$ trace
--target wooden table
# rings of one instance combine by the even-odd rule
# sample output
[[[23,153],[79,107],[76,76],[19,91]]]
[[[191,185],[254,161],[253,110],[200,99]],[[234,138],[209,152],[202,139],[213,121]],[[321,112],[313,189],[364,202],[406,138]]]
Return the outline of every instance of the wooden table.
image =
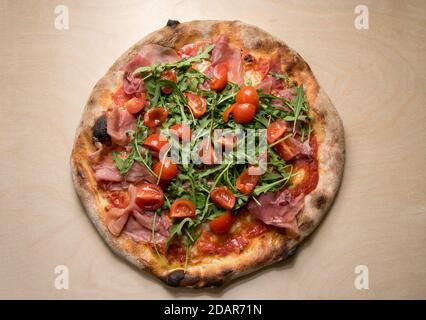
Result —
[[[356,1],[236,1],[232,8],[227,1],[61,1],[69,10],[69,30],[57,30],[54,26],[56,1],[8,1],[0,3],[1,81],[3,95],[0,120],[0,173],[0,198],[2,221],[0,228],[0,298],[152,298],[257,298],[262,299],[327,298],[426,298],[426,82],[426,3],[422,1],[362,1],[369,8],[369,29],[359,30],[354,27]],[[195,19],[238,19],[258,26],[283,39],[306,59],[335,104],[344,122],[347,142],[347,161],[343,183],[337,200],[324,222],[289,265],[275,265],[220,289],[190,290],[168,288],[146,273],[139,272],[112,254],[95,231],[85,214],[74,191],[70,177],[69,158],[75,132],[83,107],[92,87],[121,53],[146,34],[164,25],[169,17],[183,21]],[[69,290],[56,290],[54,268],[63,264],[69,268]],[[366,265],[369,270],[369,290],[357,290],[354,285],[357,265]]]

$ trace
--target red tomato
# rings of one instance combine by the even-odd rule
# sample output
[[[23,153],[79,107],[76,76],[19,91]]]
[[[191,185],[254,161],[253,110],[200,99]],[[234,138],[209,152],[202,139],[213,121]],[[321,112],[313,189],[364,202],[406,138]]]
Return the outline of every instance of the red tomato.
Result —
[[[286,122],[283,120],[278,120],[276,121],[271,123],[267,128],[267,144],[271,144],[276,141],[283,136],[287,128]]]
[[[153,167],[153,170],[156,175],[160,177],[161,180],[165,181],[169,181],[173,179],[176,176],[177,172],[177,165],[175,164],[170,160],[165,160],[164,163],[160,161],[156,162]]]
[[[121,107],[124,106],[125,102],[129,100],[130,98],[125,92],[123,86],[122,86],[116,90],[112,96],[112,99],[116,105],[121,106]]]
[[[210,227],[213,232],[217,234],[223,234],[229,231],[231,227],[233,222],[233,218],[232,213],[229,209],[225,213],[217,217],[209,222]]]
[[[168,145],[167,139],[164,137],[159,134],[161,133],[154,133],[149,136],[143,141],[143,145],[152,150],[158,152],[166,145]]]
[[[227,79],[228,67],[226,63],[220,63],[214,67],[213,72],[213,76],[210,82],[210,88],[216,91],[220,91],[225,87],[227,83]]]
[[[176,135],[181,139],[185,141],[189,141],[191,139],[192,135],[192,133],[191,128],[183,124],[176,124],[171,127],[170,126],[170,131]]]
[[[259,103],[259,97],[257,92],[255,88],[251,86],[242,86],[236,96],[236,102],[239,103],[249,103],[255,105],[257,110]]]
[[[205,140],[204,140],[200,143],[199,148],[199,155],[203,164],[210,165],[215,164],[217,160],[214,148],[209,141]]]
[[[300,150],[302,143],[291,137],[289,138],[284,140],[280,142],[274,146],[274,149],[281,158],[287,161],[292,159],[300,153]]]
[[[175,70],[171,69],[170,70],[166,70],[161,73],[160,78],[162,80],[169,80],[175,82],[177,82],[177,79]],[[173,90],[173,88],[168,86],[163,86],[162,88],[161,86],[161,91],[165,94],[170,94]]]
[[[207,104],[205,99],[193,93],[185,93],[185,95],[188,100],[188,105],[192,112],[195,118],[199,118],[206,112],[207,108]]]
[[[223,119],[225,122],[225,123],[229,121],[229,117],[230,115],[233,111],[236,105],[237,104],[233,104],[231,105],[225,110],[223,115]]]
[[[138,186],[137,186],[135,202],[138,206],[147,210],[156,210],[164,205],[164,195],[162,190],[159,186],[155,184],[144,183]]]
[[[173,218],[179,218],[194,217],[195,215],[196,208],[194,204],[191,200],[185,199],[181,198],[183,199],[179,199],[175,200],[170,209],[170,217]]]
[[[167,120],[168,114],[168,112],[166,108],[162,107],[155,107],[157,108],[152,108],[147,111],[144,115],[144,124],[148,127],[152,128],[158,126],[162,123]]]
[[[124,106],[130,114],[135,114],[141,111],[144,107],[146,103],[145,93],[144,95],[143,93],[138,97],[134,97],[126,102],[125,102]]]
[[[239,176],[237,179],[236,184],[236,188],[242,193],[248,195],[252,193],[252,192],[255,188],[258,182],[260,176],[258,175],[249,175],[248,170],[249,169],[245,169]]]
[[[213,202],[219,206],[224,209],[232,209],[235,204],[236,200],[235,196],[231,190],[230,190],[225,186],[221,187],[219,187],[214,189],[211,193],[211,197]]]
[[[294,189],[290,189],[290,191],[295,197],[302,193],[306,195],[313,191],[317,185],[319,177],[318,174],[318,164],[316,160],[311,160],[302,159],[294,161],[292,173],[296,175],[291,177],[290,181],[295,187]]]
[[[247,124],[251,122],[254,118],[256,112],[256,108],[255,105],[248,103],[236,103],[235,106],[232,111],[234,120],[236,123],[243,124]]]

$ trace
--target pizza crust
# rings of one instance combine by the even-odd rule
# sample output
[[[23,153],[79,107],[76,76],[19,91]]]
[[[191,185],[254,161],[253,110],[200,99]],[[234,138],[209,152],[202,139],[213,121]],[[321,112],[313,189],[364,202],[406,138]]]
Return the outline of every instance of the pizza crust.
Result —
[[[345,151],[343,126],[338,114],[327,95],[320,87],[307,63],[284,43],[258,28],[238,21],[194,21],[165,27],[148,35],[123,54],[113,65],[106,74],[95,86],[85,108],[76,134],[74,146],[71,156],[71,166],[74,185],[89,217],[102,237],[112,250],[138,268],[148,270],[169,285],[199,288],[221,285],[233,279],[275,262],[283,260],[294,254],[297,247],[317,226],[331,205],[337,193],[343,174]],[[222,33],[228,34],[231,42],[239,46],[249,48],[254,54],[266,55],[277,51],[281,53],[281,60],[287,71],[299,84],[303,83],[307,99],[311,107],[311,115],[318,142],[319,180],[316,189],[306,196],[304,210],[298,214],[297,220],[301,236],[297,239],[288,239],[283,235],[273,230],[252,240],[242,253],[228,255],[224,257],[206,257],[202,262],[195,265],[189,264],[185,272],[180,266],[169,265],[164,258],[159,258],[148,245],[134,241],[124,234],[114,237],[107,229],[104,223],[105,215],[105,203],[100,195],[91,169],[86,156],[95,150],[91,137],[91,129],[95,121],[107,108],[111,102],[111,94],[122,81],[123,73],[122,69],[137,53],[143,45],[153,43],[172,48],[179,48],[185,44],[212,37]]]

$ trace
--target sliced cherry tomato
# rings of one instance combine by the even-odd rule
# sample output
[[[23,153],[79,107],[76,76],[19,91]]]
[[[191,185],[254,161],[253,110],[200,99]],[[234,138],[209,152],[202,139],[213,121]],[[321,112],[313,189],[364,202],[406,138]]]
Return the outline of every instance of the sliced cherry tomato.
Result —
[[[154,173],[158,176],[159,176],[161,180],[165,181],[169,181],[173,179],[177,174],[177,165],[175,164],[170,160],[166,160],[163,162],[159,161],[154,164],[153,169]]]
[[[185,93],[186,98],[187,96],[188,101],[188,105],[192,112],[195,118],[199,118],[206,112],[207,108],[207,104],[205,99],[193,93]]]
[[[226,186],[222,186],[222,187],[215,188],[211,193],[211,197],[213,202],[219,206],[224,209],[231,209],[234,207],[236,200],[235,196],[232,191],[227,188]]]
[[[274,146],[274,148],[278,155],[283,159],[287,161],[292,159],[296,156],[301,153],[301,147],[302,143],[298,141],[294,138],[290,137],[290,138],[284,140],[278,143]]]
[[[160,78],[162,80],[169,80],[175,82],[177,82],[177,78],[175,70],[171,69],[170,70],[166,70],[161,73]],[[165,94],[170,94],[173,90],[173,88],[168,86],[163,86],[162,88],[161,86],[161,91]]]
[[[115,104],[122,107],[130,98],[125,92],[123,86],[121,86],[116,90],[112,96],[112,100],[113,100]]]
[[[181,198],[183,199],[179,199],[175,200],[170,209],[170,217],[173,218],[184,218],[188,217],[191,218],[195,216],[195,214],[196,208],[194,204],[191,200],[185,199]]]
[[[217,217],[209,222],[210,227],[213,232],[217,234],[223,234],[229,231],[232,225],[233,221],[233,216],[231,210],[226,210],[225,213]]]
[[[223,119],[225,122],[225,123],[229,121],[229,117],[230,115],[233,111],[236,105],[237,104],[233,104],[231,105],[225,110],[223,115]]]
[[[147,210],[156,210],[164,205],[164,195],[162,190],[159,186],[155,184],[144,183],[138,186],[137,186],[135,202],[138,206]]]
[[[316,160],[312,159],[309,160],[305,159],[296,160],[293,164],[292,177],[290,178],[290,182],[294,188],[289,190],[295,197],[302,193],[306,195],[313,191],[317,185],[319,176],[318,175],[318,164]]]
[[[167,139],[163,136],[160,135],[160,133],[155,133],[150,135],[143,141],[143,145],[152,150],[158,152],[166,145],[168,144]]]
[[[204,140],[200,143],[199,148],[199,155],[203,164],[210,165],[216,163],[217,159],[214,148],[211,143],[207,140]]]
[[[256,112],[256,108],[255,105],[248,103],[236,103],[235,106],[232,111],[234,120],[236,123],[243,124],[247,124],[251,122],[254,118]]]
[[[144,115],[144,124],[148,127],[152,128],[158,126],[162,123],[167,120],[168,114],[168,112],[166,108],[162,107],[155,107],[157,108],[152,108],[147,111]]]
[[[255,105],[257,110],[259,103],[259,97],[257,92],[255,88],[251,86],[242,86],[236,96],[236,102],[239,103],[249,103]]]
[[[214,67],[213,70],[213,76],[210,83],[210,87],[211,89],[216,91],[220,91],[225,87],[227,83],[227,79],[228,67],[226,63],[220,63]]]
[[[286,122],[285,121],[281,119],[271,123],[267,128],[267,144],[271,144],[276,141],[283,136],[287,128]]]
[[[144,107],[146,103],[146,99],[145,94],[142,93],[141,95],[137,97],[133,97],[133,98],[124,103],[124,106],[130,114],[135,114],[141,111]]]
[[[259,180],[260,176],[258,175],[251,175],[248,173],[248,169],[245,169],[239,176],[237,179],[236,184],[236,188],[242,193],[248,195],[252,193],[252,192],[255,188]]]
[[[181,139],[184,141],[188,141],[191,139],[192,135],[192,133],[191,128],[183,124],[176,124],[171,127],[170,126],[170,131],[176,135]]]

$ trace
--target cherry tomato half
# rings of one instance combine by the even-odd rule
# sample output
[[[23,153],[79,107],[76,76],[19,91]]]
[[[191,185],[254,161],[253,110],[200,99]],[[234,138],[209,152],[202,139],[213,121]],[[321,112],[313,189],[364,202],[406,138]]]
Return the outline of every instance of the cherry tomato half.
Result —
[[[229,117],[230,115],[233,111],[236,105],[237,104],[233,104],[231,105],[224,111],[223,118],[223,119],[226,124],[229,120]]]
[[[255,188],[259,180],[260,176],[258,175],[249,175],[248,170],[249,169],[245,169],[239,176],[237,179],[236,184],[236,188],[242,193],[248,195],[252,193],[252,192]]]
[[[235,106],[232,111],[233,117],[235,122],[241,124],[247,124],[251,122],[254,118],[256,112],[256,108],[255,105],[248,103],[236,103]]]
[[[177,174],[177,165],[175,164],[170,160],[166,160],[163,162],[159,161],[154,164],[153,169],[154,173],[158,176],[159,176],[161,180],[165,181],[169,181],[173,179]]]
[[[146,101],[145,93],[144,95],[143,93],[138,97],[134,97],[131,99],[124,103],[124,107],[126,108],[129,113],[134,114],[139,112],[144,108]]]
[[[219,91],[223,90],[227,83],[227,79],[228,67],[226,63],[220,63],[214,67],[213,70],[213,76],[210,83],[210,87],[212,90]]]
[[[211,165],[215,163],[216,163],[217,159],[216,154],[214,148],[211,143],[207,140],[203,140],[199,145],[199,152],[198,152],[202,162],[203,163],[207,165]]]
[[[287,161],[292,159],[297,156],[301,152],[300,148],[302,143],[298,141],[291,137],[289,138],[284,140],[278,143],[274,146],[274,149],[281,158]]]
[[[224,209],[231,209],[234,207],[236,200],[235,196],[232,191],[227,188],[226,186],[221,186],[223,187],[218,187],[214,189],[211,193],[211,197],[213,202],[220,207]]]
[[[236,96],[236,102],[239,103],[249,103],[255,105],[257,110],[259,103],[259,97],[257,92],[255,88],[251,86],[242,86]]]
[[[125,92],[123,86],[121,86],[113,93],[112,98],[115,104],[122,107],[130,98]]]
[[[144,115],[144,123],[146,126],[151,128],[159,126],[162,123],[167,120],[168,114],[168,112],[166,108],[162,107],[155,107],[157,108],[152,108],[147,111]]]
[[[223,234],[229,231],[231,227],[233,222],[233,218],[232,213],[229,209],[225,213],[217,217],[209,222],[210,227],[213,232],[217,234]]]
[[[155,133],[150,135],[143,141],[143,145],[152,150],[158,152],[166,145],[168,145],[167,139],[163,136],[160,135],[160,133]]]
[[[271,144],[276,141],[283,136],[287,128],[286,122],[285,121],[280,119],[274,122],[270,123],[268,127],[267,128],[267,144]]]
[[[171,69],[170,70],[166,70],[161,73],[160,78],[162,80],[169,80],[175,82],[177,82],[177,78],[175,70]],[[173,90],[173,88],[168,86],[163,86],[162,88],[161,86],[161,91],[165,94],[170,94]]]
[[[192,135],[192,133],[191,128],[183,124],[176,124],[171,127],[170,126],[170,131],[184,141],[188,141],[191,139]]]
[[[196,119],[200,118],[207,110],[207,104],[205,99],[193,93],[185,93],[185,95],[188,100],[188,105]]]
[[[191,200],[185,199],[181,198],[183,199],[179,199],[175,200],[170,209],[170,214],[169,214],[171,218],[184,218],[188,217],[190,218],[195,216],[195,214],[196,208],[194,204]]]
[[[137,186],[135,202],[138,206],[148,210],[156,210],[164,205],[164,195],[162,190],[159,186],[155,184],[144,183],[138,186]]]

